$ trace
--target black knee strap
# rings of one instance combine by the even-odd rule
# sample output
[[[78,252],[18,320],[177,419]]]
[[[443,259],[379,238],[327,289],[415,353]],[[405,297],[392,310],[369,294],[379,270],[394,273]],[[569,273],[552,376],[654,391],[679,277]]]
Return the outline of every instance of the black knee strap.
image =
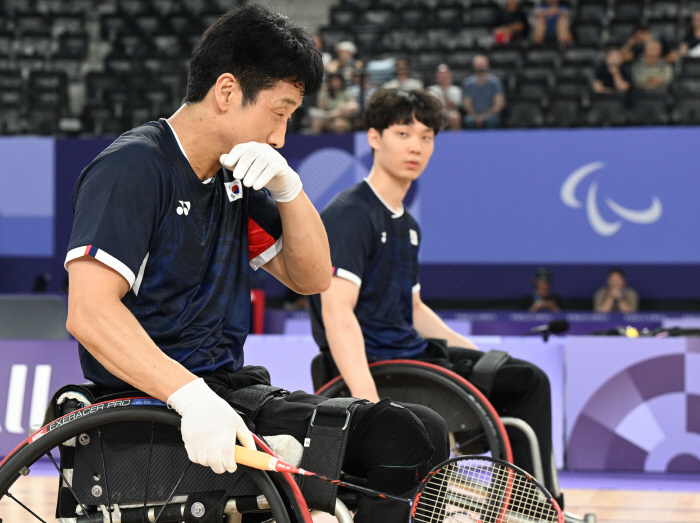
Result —
[[[339,479],[347,444],[353,411],[360,405],[367,401],[355,398],[333,398],[325,401],[317,406],[312,416],[304,443],[304,450],[300,467],[321,474],[334,479]],[[335,510],[335,502],[338,486],[311,477],[301,476],[297,480],[308,506],[313,509],[320,510],[333,514]]]
[[[486,353],[475,363],[469,376],[469,381],[474,385],[488,398],[490,395],[496,373],[511,357],[507,352],[496,350],[491,350]]]
[[[262,406],[273,398],[284,397],[290,394],[290,392],[281,388],[268,385],[258,384],[231,391],[224,399],[230,403],[236,409],[244,414],[253,423],[255,423],[255,419]]]

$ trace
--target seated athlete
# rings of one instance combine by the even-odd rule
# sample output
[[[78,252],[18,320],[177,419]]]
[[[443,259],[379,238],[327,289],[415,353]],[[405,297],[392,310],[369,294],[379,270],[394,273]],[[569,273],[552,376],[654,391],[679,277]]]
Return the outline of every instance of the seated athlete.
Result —
[[[418,251],[421,237],[419,225],[402,204],[411,185],[423,172],[433,152],[435,137],[441,127],[442,110],[439,102],[426,92],[384,89],[376,92],[370,100],[365,115],[368,142],[373,151],[373,165],[367,179],[336,196],[321,214],[329,239],[334,275],[329,289],[310,298],[310,306],[314,338],[322,351],[329,351],[352,396],[379,402],[378,392],[368,368],[368,362],[395,359],[419,359],[446,366],[468,379],[472,366],[483,354],[467,339],[449,328],[420,298]],[[538,367],[519,359],[511,359],[497,371],[489,398],[500,415],[521,418],[533,428],[539,439],[547,485],[557,495],[551,465],[551,398],[548,378]],[[533,471],[528,442],[519,431],[509,431],[515,463],[529,471]]]
[[[236,392],[251,385],[269,385],[269,373],[262,367],[244,366],[243,345],[249,330],[250,304],[249,266],[264,269],[297,293],[316,293],[328,289],[332,274],[327,238],[320,217],[303,191],[300,179],[275,149],[284,145],[287,121],[305,96],[318,92],[323,76],[322,58],[309,35],[284,17],[257,5],[247,5],[224,15],[205,32],[192,57],[183,106],[168,119],[148,123],[123,134],[82,172],[73,191],[74,224],[65,264],[70,276],[68,330],[80,341],[80,358],[84,376],[108,392],[137,389],[166,402],[182,416],[181,431],[189,459],[220,473],[236,470],[234,442],[236,438],[246,447],[255,447],[250,430],[234,408]],[[445,422],[426,407],[404,407],[386,402],[362,404],[354,410],[343,467],[349,473],[366,477],[371,487],[404,495],[414,489],[433,464],[448,458]],[[271,399],[243,413],[261,436],[290,434],[302,445],[313,411],[325,399],[298,390],[290,394],[278,390]],[[407,522],[408,507],[362,495],[358,499],[359,522]]]

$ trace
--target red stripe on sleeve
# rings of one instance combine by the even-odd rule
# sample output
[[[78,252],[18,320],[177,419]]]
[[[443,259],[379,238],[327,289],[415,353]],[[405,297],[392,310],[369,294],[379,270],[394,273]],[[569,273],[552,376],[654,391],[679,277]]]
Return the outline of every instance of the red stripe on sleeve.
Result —
[[[276,243],[276,239],[268,233],[251,218],[248,218],[248,229],[249,251],[249,259],[252,260],[264,252]]]
[[[90,250],[92,246],[93,245],[88,245],[85,250],[84,255],[88,255],[90,254]]]

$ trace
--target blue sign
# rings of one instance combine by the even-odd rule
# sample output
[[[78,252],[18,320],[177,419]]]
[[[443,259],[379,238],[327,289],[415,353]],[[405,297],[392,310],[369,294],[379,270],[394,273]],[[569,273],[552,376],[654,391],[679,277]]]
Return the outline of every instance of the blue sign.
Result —
[[[700,182],[697,157],[700,129],[689,128],[648,129],[465,132],[443,133],[438,136],[434,154],[421,179],[420,196],[422,237],[421,260],[427,263],[507,264],[532,263],[598,263],[602,264],[649,263],[698,263],[700,256]]]

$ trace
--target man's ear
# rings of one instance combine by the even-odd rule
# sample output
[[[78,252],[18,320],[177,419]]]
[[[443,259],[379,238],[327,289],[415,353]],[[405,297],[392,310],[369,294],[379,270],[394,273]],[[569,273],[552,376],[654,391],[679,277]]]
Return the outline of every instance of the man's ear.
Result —
[[[224,73],[218,78],[214,88],[214,97],[217,107],[221,112],[225,112],[231,109],[231,108],[240,106],[242,98],[242,91],[238,82],[234,76],[230,73]]]
[[[367,133],[368,142],[371,148],[375,151],[380,148],[381,134],[378,130],[374,128],[370,128]]]

